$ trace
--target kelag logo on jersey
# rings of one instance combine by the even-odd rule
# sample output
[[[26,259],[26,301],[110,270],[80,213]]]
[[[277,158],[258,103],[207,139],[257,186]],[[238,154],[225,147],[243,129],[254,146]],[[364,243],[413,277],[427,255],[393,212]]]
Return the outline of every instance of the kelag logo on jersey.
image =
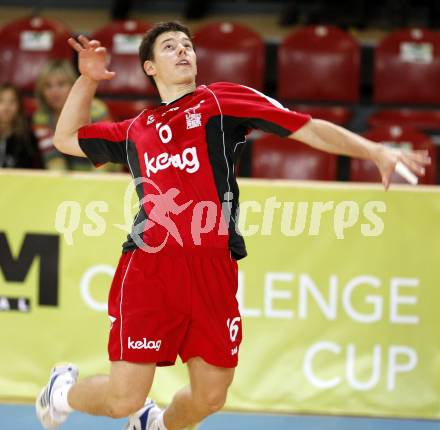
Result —
[[[180,154],[169,154],[168,152],[164,152],[154,157],[149,158],[148,153],[144,152],[144,156],[146,175],[149,177],[161,170],[165,170],[172,166],[173,167],[187,172],[188,173],[194,173],[199,169],[200,165],[197,154],[197,150],[196,147],[188,147]]]
[[[59,280],[58,276],[59,254],[59,236],[48,234],[26,234],[23,241],[17,257],[13,256],[9,242],[4,232],[0,232],[0,267],[4,278],[6,282],[24,282],[36,258],[39,262],[38,291],[38,306],[58,306],[58,294]],[[26,297],[9,297],[2,295],[0,290],[0,311],[10,311],[29,312],[31,307],[30,299]]]

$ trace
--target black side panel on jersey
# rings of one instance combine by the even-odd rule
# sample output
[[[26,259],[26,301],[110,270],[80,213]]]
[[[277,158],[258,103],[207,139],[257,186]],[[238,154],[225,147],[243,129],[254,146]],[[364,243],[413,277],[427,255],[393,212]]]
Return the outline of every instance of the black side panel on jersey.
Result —
[[[241,119],[241,123],[249,128],[259,129],[266,132],[275,134],[281,137],[286,137],[293,133],[289,130],[284,128],[275,123],[258,118],[247,118],[245,119]]]
[[[234,258],[238,260],[245,257],[247,253],[244,240],[242,236],[238,231],[239,199],[239,190],[235,175],[234,162],[236,160],[234,152],[238,146],[237,144],[244,142],[247,132],[247,128],[243,125],[243,118],[218,115],[210,118],[206,125],[206,138],[208,153],[218,194],[219,200],[225,209],[230,207],[230,215],[224,210],[224,218],[229,221],[228,229],[229,231],[229,248]],[[229,201],[230,205],[226,202]]]
[[[128,153],[127,157],[129,161],[129,168],[136,186],[136,192],[139,199],[139,203],[143,201],[144,195],[142,177],[138,155],[135,145],[132,141],[128,140]],[[127,235],[127,241],[123,245],[123,253],[138,247],[136,242],[143,241],[143,228],[140,228],[141,233],[136,233],[136,230],[139,231],[139,227],[143,226],[147,219],[147,215],[141,203],[139,205],[139,211],[135,218],[131,233]],[[132,238],[136,236],[136,241]],[[138,229],[135,228],[138,226]]]
[[[103,164],[109,162],[124,164],[128,163],[125,148],[126,144],[125,140],[121,141],[109,142],[103,141],[102,139],[88,138],[82,138],[78,140],[79,145],[82,150],[92,162],[95,165]]]

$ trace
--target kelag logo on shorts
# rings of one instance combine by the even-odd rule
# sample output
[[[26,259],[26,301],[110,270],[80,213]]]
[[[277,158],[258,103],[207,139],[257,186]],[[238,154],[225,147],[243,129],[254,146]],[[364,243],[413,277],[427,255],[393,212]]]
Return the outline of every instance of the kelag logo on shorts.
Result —
[[[131,340],[131,338],[129,335],[128,340],[128,349],[153,349],[157,351],[159,351],[161,346],[161,340],[157,340],[157,341],[152,340],[148,341],[145,337],[141,340]]]

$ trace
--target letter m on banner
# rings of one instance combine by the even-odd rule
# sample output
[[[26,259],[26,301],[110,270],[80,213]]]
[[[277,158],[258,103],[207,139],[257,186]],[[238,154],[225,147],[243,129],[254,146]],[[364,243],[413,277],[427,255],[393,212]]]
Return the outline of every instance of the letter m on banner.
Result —
[[[59,275],[58,271],[59,263],[59,236],[47,234],[26,234],[23,241],[17,258],[13,256],[5,233],[0,231],[0,268],[6,281],[13,282],[24,282],[35,258],[39,257],[38,303],[43,306],[58,306],[58,295]]]

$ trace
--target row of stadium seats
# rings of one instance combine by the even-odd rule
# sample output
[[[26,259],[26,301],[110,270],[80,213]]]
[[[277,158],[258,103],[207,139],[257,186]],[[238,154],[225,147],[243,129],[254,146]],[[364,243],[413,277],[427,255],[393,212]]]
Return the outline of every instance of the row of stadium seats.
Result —
[[[284,39],[279,48],[278,65],[278,96],[291,108],[344,125],[350,118],[349,104],[359,100],[359,47],[355,39],[338,28],[318,26],[294,31]],[[376,47],[375,78],[375,101],[380,102],[439,104],[440,100],[440,38],[436,33],[419,30],[407,30],[391,34]],[[264,43],[259,35],[240,24],[220,23],[206,25],[195,32],[200,82],[231,80],[262,90],[265,55]],[[32,17],[9,23],[0,30],[0,82],[10,81],[26,93],[32,91],[35,79],[45,62],[53,58],[72,59],[72,51],[65,41],[73,33],[63,23],[39,17]],[[99,92],[101,96],[116,96],[105,99],[114,120],[119,120],[134,116],[153,101],[144,97],[154,95],[154,90],[140,69],[137,51],[140,39],[151,25],[138,21],[129,20],[112,23],[90,35],[98,39],[108,48],[111,58],[109,68],[117,73],[114,79],[100,84]],[[252,142],[251,173],[252,177],[329,180],[337,180],[337,157],[314,150],[302,144],[289,144],[274,136],[263,136]],[[421,183],[436,184],[437,149],[429,136],[415,129],[440,130],[440,111],[432,105],[432,109],[411,109],[379,110],[369,119],[373,129],[364,135],[375,141],[406,148],[428,149],[433,161]],[[350,180],[376,182],[380,179],[374,166],[367,161],[353,160],[350,165]],[[27,112],[33,113],[36,99],[27,97],[26,102]],[[340,102],[346,105],[329,106],[328,102]],[[298,100],[315,104],[296,104]],[[328,104],[318,106],[317,101]],[[395,183],[402,180],[395,176]]]
[[[284,139],[269,134],[257,139],[252,143],[251,170],[251,176],[262,178],[306,179],[321,180],[337,180],[338,156],[320,151],[298,142],[289,143]],[[429,136],[413,128],[396,126],[383,126],[374,128],[363,134],[367,138],[386,145],[402,149],[427,150],[432,160],[432,164],[427,167],[425,176],[419,180],[421,184],[435,184],[437,168],[437,149]],[[380,182],[381,178],[377,169],[371,161],[356,159],[350,160],[349,180],[359,182]],[[393,174],[391,179],[392,183],[405,183],[405,180],[396,174]]]
[[[278,52],[277,79],[278,88],[276,96],[291,108],[346,126],[352,114],[350,105],[359,101],[360,73],[360,48],[358,42],[349,34],[335,27],[312,26],[292,31],[280,44]],[[375,49],[373,99],[375,103],[391,105],[376,111],[369,119],[369,124],[374,126],[392,124],[409,125],[426,130],[440,130],[440,110],[435,108],[440,102],[440,33],[419,29],[408,29],[388,34]],[[261,35],[241,24],[224,22],[209,24],[197,30],[194,34],[198,57],[198,82],[232,81],[263,90],[265,63],[265,47]],[[0,82],[10,81],[24,91],[32,91],[36,77],[42,65],[50,58],[72,58],[72,52],[65,40],[73,33],[65,24],[37,16],[11,22],[0,29]],[[91,37],[99,39],[108,48],[111,59],[109,68],[117,73],[113,80],[101,83],[98,91],[101,96],[142,97],[154,96],[155,90],[140,69],[137,51],[142,34],[150,28],[150,24],[134,20],[113,22],[94,32]],[[397,104],[418,105],[423,108],[391,108]]]

